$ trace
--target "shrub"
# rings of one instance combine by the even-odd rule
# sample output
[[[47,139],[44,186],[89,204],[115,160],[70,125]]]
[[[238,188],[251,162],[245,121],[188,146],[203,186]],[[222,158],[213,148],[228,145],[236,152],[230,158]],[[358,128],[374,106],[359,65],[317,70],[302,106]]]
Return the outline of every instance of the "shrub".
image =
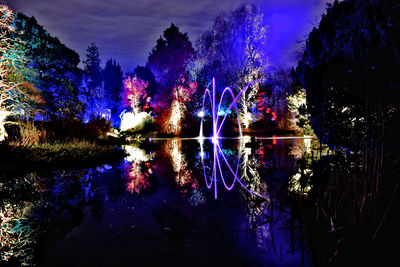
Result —
[[[111,122],[105,119],[98,116],[97,118],[92,119],[86,124],[85,129],[85,133],[87,137],[91,139],[100,138],[105,138],[107,133],[111,131]]]
[[[37,128],[32,121],[24,121],[19,124],[20,136],[16,143],[19,145],[26,146],[31,146],[36,145],[42,142],[46,141],[46,130],[42,128]]]

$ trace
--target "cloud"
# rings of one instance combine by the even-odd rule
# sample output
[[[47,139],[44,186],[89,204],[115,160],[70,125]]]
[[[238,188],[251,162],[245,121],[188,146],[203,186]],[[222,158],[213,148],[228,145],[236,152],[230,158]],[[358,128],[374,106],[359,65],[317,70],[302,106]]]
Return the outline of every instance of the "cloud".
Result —
[[[115,58],[121,65],[125,71],[132,71],[136,65],[144,65],[151,50],[162,33],[172,23],[176,24],[182,31],[187,32],[193,45],[201,33],[211,28],[214,19],[220,12],[229,12],[237,8],[243,2],[239,0],[201,0],[188,2],[184,0],[116,0],[112,1],[96,0],[14,0],[9,4],[12,8],[29,16],[34,16],[37,20],[52,36],[56,36],[65,44],[79,53],[84,60],[87,46],[94,41],[99,48],[103,65],[108,58]],[[290,54],[291,50],[296,49],[297,40],[304,38],[307,32],[317,20],[325,7],[324,1],[318,0],[295,1],[291,0],[274,0],[264,1],[259,0],[253,1],[264,10],[266,22],[271,25],[270,40],[271,44],[270,48],[271,58],[279,58],[275,56],[281,53]],[[284,57],[279,56],[281,62]]]

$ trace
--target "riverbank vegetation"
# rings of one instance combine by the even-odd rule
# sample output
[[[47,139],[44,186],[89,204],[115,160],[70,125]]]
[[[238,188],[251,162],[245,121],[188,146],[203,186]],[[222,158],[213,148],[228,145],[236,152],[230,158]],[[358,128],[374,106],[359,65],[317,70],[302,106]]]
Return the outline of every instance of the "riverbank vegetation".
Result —
[[[395,259],[396,252],[389,244],[399,243],[397,226],[400,220],[397,210],[399,209],[399,148],[397,137],[400,122],[399,87],[400,81],[396,72],[399,68],[400,60],[398,52],[400,31],[399,25],[391,22],[400,19],[398,7],[393,1],[343,1],[329,6],[318,27],[311,32],[308,38],[304,54],[293,74],[298,93],[302,93],[305,87],[307,109],[302,111],[302,117],[309,117],[311,125],[321,143],[326,144],[327,151],[323,153],[308,152],[299,162],[301,188],[299,197],[304,199],[302,207],[303,217],[311,237],[310,241],[316,251],[316,262],[321,266],[328,264],[339,266],[348,264],[355,265],[386,265]],[[305,198],[304,188],[308,189]]]

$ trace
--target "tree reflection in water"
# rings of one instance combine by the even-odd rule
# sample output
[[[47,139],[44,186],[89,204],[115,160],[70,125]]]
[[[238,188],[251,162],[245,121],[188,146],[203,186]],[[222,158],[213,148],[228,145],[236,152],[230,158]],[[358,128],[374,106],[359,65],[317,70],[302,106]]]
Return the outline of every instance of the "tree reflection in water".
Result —
[[[150,183],[149,180],[150,176],[153,172],[152,170],[150,161],[154,158],[154,154],[147,154],[144,150],[139,148],[132,145],[124,146],[124,150],[128,153],[128,156],[124,159],[130,163],[125,166],[125,170],[126,176],[128,181],[126,186],[127,190],[132,194],[135,192],[140,193],[144,191],[150,187]]]
[[[248,262],[263,264],[272,258],[280,258],[277,262],[290,264],[299,262],[302,255],[297,249],[303,248],[302,231],[301,226],[288,205],[280,195],[285,193],[288,178],[293,170],[292,160],[287,157],[289,148],[278,143],[254,143],[247,139],[243,139],[229,143],[223,141],[218,144],[206,141],[199,146],[198,141],[183,141],[181,138],[158,142],[155,150],[151,152],[136,146],[126,146],[125,149],[129,154],[125,161],[113,166],[106,165],[91,169],[75,170],[51,171],[47,173],[26,175],[23,179],[8,179],[9,183],[0,183],[1,203],[1,256],[3,261],[30,264],[35,262],[35,251],[54,252],[57,257],[46,256],[49,262],[66,253],[52,248],[54,242],[78,245],[72,241],[89,242],[93,236],[84,234],[89,229],[96,229],[97,233],[114,239],[119,252],[124,242],[117,233],[121,231],[133,238],[138,238],[132,231],[131,225],[135,225],[145,232],[148,226],[155,227],[159,224],[161,234],[171,227],[173,233],[181,235],[182,246],[188,242],[199,249],[211,238],[215,248],[221,248],[225,243],[219,243],[217,236],[222,235],[231,247],[240,249],[249,257]],[[150,231],[167,249],[170,245],[170,240],[158,235],[157,229]],[[215,196],[214,187],[207,191],[207,183],[218,186],[218,199],[214,200]],[[122,228],[109,228],[110,222],[115,227],[116,211],[121,215],[116,218]],[[213,173],[219,174],[216,180],[209,180]],[[182,219],[187,230],[179,230]],[[215,151],[221,159],[214,160]],[[220,179],[223,174],[225,183]],[[220,190],[228,187],[232,190]],[[77,248],[74,253],[80,253]],[[282,155],[286,157],[280,161]]]
[[[205,181],[209,190],[213,188],[215,199],[220,193],[217,187],[231,191],[235,184],[240,191],[240,195],[246,204],[246,212],[248,223],[246,227],[234,231],[240,233],[252,233],[255,237],[258,248],[267,251],[273,250],[278,256],[289,253],[293,255],[299,250],[298,260],[304,263],[305,253],[306,253],[302,226],[287,203],[282,200],[282,189],[287,182],[287,177],[292,168],[288,168],[287,173],[283,172],[281,164],[294,165],[294,158],[285,162],[281,162],[281,156],[288,154],[289,150],[283,151],[282,142],[275,139],[269,144],[251,142],[250,136],[237,139],[237,149],[224,148],[220,141],[211,144],[212,148],[205,149],[204,141],[200,143],[200,153],[203,164]],[[209,155],[208,151],[213,151],[213,160],[204,160],[205,155]],[[286,142],[293,142],[293,146],[300,144],[304,146],[304,141],[288,140]],[[231,185],[227,182],[230,176]],[[289,258],[288,262],[294,259]]]
[[[38,225],[31,217],[35,206],[41,202],[37,195],[40,191],[37,181],[36,174],[30,174],[23,178],[19,178],[12,181],[12,186],[9,182],[0,183],[0,193],[1,197],[0,212],[0,260],[12,264],[33,265],[33,254],[38,234]],[[25,192],[34,197],[33,200],[25,197]],[[8,190],[12,188],[15,190]]]

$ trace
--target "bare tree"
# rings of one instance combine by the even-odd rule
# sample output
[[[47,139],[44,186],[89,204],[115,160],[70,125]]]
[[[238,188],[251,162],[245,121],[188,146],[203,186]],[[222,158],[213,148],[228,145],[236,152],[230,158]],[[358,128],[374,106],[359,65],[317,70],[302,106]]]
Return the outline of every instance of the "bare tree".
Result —
[[[29,117],[34,111],[34,106],[42,101],[38,90],[32,85],[35,75],[34,71],[28,67],[29,61],[25,54],[24,43],[18,37],[19,34],[14,26],[15,16],[13,10],[4,4],[0,6],[0,142],[5,140],[7,136],[5,125],[9,123],[16,123],[9,120],[11,117],[22,116]]]

